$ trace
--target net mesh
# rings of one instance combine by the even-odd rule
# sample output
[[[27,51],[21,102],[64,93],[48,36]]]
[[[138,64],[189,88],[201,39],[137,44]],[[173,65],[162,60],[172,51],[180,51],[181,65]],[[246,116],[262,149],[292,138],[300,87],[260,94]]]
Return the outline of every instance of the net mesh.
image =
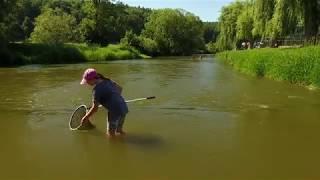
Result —
[[[80,106],[75,110],[70,119],[69,126],[71,130],[75,130],[79,128],[81,126],[81,122],[82,118],[86,115],[87,109],[85,105],[82,105]]]

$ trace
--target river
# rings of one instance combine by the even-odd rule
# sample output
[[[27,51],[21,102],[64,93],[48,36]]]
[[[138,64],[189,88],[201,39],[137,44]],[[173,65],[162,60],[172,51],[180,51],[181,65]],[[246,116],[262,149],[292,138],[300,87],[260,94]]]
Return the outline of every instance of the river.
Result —
[[[115,61],[105,63],[66,65],[37,65],[0,69],[0,109],[1,129],[0,133],[1,147],[0,179],[137,179],[142,180],[187,179],[319,179],[320,145],[320,92],[287,83],[257,78],[241,74],[211,57],[207,57],[198,62],[187,57],[145,60]],[[124,90],[123,95],[127,100],[149,96],[157,96],[154,100],[129,103],[129,113],[125,123],[126,137],[116,139],[111,141],[105,137],[106,121],[106,111],[101,108],[91,121],[97,126],[94,130],[73,132],[68,129],[69,118],[75,108],[81,104],[91,104],[91,88],[79,85],[83,71],[89,67],[93,67],[103,74],[110,77],[123,86]]]

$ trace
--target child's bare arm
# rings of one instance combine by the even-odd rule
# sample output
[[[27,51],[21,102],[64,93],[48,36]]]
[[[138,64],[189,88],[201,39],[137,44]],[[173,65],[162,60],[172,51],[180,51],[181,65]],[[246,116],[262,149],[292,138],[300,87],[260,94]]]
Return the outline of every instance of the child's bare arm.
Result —
[[[99,107],[99,103],[93,100],[92,105],[88,112],[86,114],[82,119],[83,123],[85,121],[89,121],[89,119],[96,111],[97,113],[97,111]]]

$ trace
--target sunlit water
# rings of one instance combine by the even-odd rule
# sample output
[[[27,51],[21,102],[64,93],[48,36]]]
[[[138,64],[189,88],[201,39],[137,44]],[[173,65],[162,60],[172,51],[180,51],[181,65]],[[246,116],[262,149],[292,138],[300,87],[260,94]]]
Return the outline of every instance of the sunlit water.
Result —
[[[1,150],[0,179],[143,179],[147,180],[178,179],[319,179],[320,145],[320,92],[280,82],[246,76],[236,72],[212,58],[206,58],[201,61],[182,59],[173,59],[117,61],[108,63],[53,66],[28,66],[16,68],[0,68],[0,114],[1,123],[0,130]],[[68,121],[71,114],[78,105],[91,103],[91,88],[79,86],[82,73],[87,67],[93,67],[120,83],[124,89],[124,98],[131,99],[155,95],[157,99],[129,104],[130,111],[125,122],[126,137],[110,141],[105,137],[106,121],[106,112],[102,108],[92,119],[96,126],[95,130],[79,132],[71,132],[68,128]]]

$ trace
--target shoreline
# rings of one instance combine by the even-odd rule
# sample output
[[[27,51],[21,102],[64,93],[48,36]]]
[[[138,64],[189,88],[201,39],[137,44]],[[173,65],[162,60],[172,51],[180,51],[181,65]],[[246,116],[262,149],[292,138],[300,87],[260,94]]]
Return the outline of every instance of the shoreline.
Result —
[[[310,47],[296,48],[292,49],[288,48],[280,49],[273,49],[269,48],[248,50],[236,51],[226,51],[216,54],[217,59],[222,61],[230,65],[235,69],[243,73],[258,77],[264,77],[275,80],[280,81],[287,81],[293,84],[301,85],[306,87],[309,89],[316,89],[320,87],[320,46],[308,46]]]
[[[124,47],[119,44],[111,44],[104,47],[96,45],[80,44],[66,44],[52,45],[48,44],[28,43],[9,43],[7,48],[2,50],[0,53],[2,61],[0,63],[0,67],[15,67],[25,65],[34,65],[39,64],[43,65],[50,64],[70,64],[92,62],[96,62],[118,60],[143,59],[152,58],[148,56],[141,53],[137,50],[133,48],[129,47]]]

